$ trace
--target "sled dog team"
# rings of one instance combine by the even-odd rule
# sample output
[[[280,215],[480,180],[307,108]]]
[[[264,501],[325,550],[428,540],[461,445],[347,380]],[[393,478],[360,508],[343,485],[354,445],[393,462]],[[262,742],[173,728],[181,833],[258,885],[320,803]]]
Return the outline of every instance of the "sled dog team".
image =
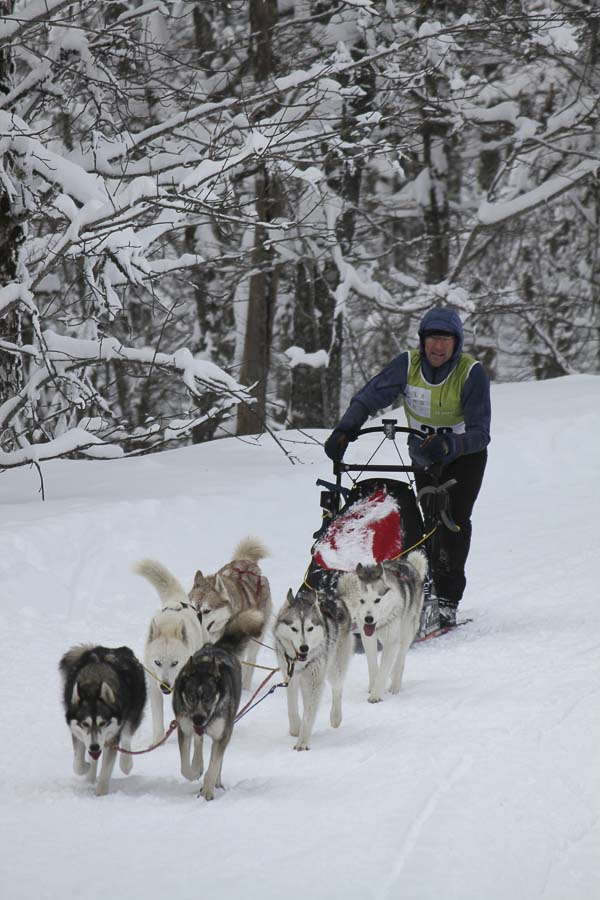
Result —
[[[249,690],[260,640],[264,639],[272,608],[270,587],[257,562],[269,554],[259,540],[246,537],[235,549],[232,560],[212,576],[197,572],[189,595],[171,573],[154,560],[141,560],[133,569],[155,586],[161,605],[151,618],[146,636],[143,666],[128,647],[77,646],[69,650],[60,660],[66,720],[72,734],[74,772],[96,784],[96,795],[107,795],[117,754],[124,774],[132,770],[131,739],[140,724],[149,691],[154,745],[165,736],[163,697],[171,695],[178,736],[181,774],[188,780],[198,780],[204,772],[203,739],[206,733],[212,740],[210,759],[200,793],[207,801],[214,798],[216,788],[222,787],[221,774],[224,753],[231,738],[243,688]],[[326,681],[332,686],[330,724],[337,728],[342,720],[342,693],[353,645],[352,622],[359,628],[368,664],[369,702],[381,702],[387,683],[392,694],[400,690],[406,654],[419,628],[427,563],[424,553],[415,549],[404,558],[375,565],[358,565],[355,572],[340,574],[335,594],[323,595],[303,586],[296,595],[290,590],[272,628],[279,668],[288,681],[287,694],[290,735],[296,738],[295,750],[308,750],[315,719]]]

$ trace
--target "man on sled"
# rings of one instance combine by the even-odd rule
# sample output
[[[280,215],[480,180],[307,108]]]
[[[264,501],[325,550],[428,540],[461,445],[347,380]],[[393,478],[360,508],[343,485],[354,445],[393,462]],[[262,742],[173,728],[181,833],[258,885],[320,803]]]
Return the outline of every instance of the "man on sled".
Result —
[[[457,311],[435,307],[423,317],[419,329],[420,348],[402,352],[356,394],[323,448],[333,462],[341,462],[349,442],[354,441],[367,418],[402,399],[409,427],[420,432],[422,436],[410,434],[408,444],[418,491],[451,480],[456,481],[448,489],[451,517],[458,530],[441,528],[429,550],[431,571],[439,603],[439,627],[446,628],[456,626],[456,613],[466,586],[465,566],[469,551],[472,531],[471,514],[480,489],[487,461],[487,446],[490,440],[491,411],[489,378],[482,364],[463,351],[463,326]]]

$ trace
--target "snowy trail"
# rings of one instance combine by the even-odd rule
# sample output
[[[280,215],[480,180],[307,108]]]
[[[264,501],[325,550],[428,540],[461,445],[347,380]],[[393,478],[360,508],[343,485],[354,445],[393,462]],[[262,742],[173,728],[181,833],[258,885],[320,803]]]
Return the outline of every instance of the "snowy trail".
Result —
[[[288,589],[301,581],[319,516],[316,478],[329,476],[318,448],[301,448],[306,465],[291,467],[269,442],[250,451],[231,440],[117,466],[61,462],[46,467],[47,504],[36,500],[37,477],[25,471],[0,479],[0,601],[3,653],[0,659],[0,689],[5,720],[0,755],[1,842],[0,891],[11,900],[52,900],[76,893],[86,900],[100,900],[109,891],[132,900],[170,897],[266,900],[271,898],[457,900],[575,900],[600,897],[597,869],[600,799],[597,751],[600,744],[600,614],[595,571],[599,541],[600,419],[600,379],[578,377],[543,383],[501,386],[494,391],[495,427],[490,463],[476,515],[469,585],[463,612],[475,621],[461,630],[410,650],[401,694],[369,705],[365,656],[354,655],[345,691],[344,720],[339,730],[329,728],[329,697],[320,708],[310,753],[294,753],[287,729],[284,689],[279,689],[240,722],[224,761],[225,791],[210,805],[196,798],[197,789],[179,776],[176,740],[136,761],[128,778],[116,770],[110,796],[96,799],[85,782],[71,774],[70,740],[59,703],[58,658],[70,644],[90,640],[142,650],[144,628],[156,604],[151,588],[128,570],[141,555],[156,555],[189,584],[197,565],[218,568],[243,533],[257,533],[273,550],[265,565],[277,607]],[[135,739],[136,748],[151,743],[149,715]],[[577,466],[568,416],[579,416]],[[260,650],[259,663],[273,664],[269,650]],[[552,448],[535,456],[533,446]]]

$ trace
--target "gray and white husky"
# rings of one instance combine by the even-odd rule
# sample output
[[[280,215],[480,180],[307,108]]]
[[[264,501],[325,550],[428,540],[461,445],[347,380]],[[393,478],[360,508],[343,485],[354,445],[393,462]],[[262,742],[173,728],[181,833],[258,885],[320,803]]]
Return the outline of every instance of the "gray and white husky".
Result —
[[[158,592],[162,606],[152,617],[147,631],[144,653],[144,663],[150,674],[148,682],[153,724],[153,741],[158,742],[165,735],[163,695],[170,695],[177,676],[191,655],[205,643],[206,637],[197,610],[188,599],[187,593],[175,577],[162,564],[150,559],[145,559],[136,563],[132,569],[151,583]]]
[[[60,660],[59,668],[63,681],[63,701],[67,723],[71,731],[74,755],[73,769],[76,775],[87,774],[90,781],[95,783],[98,759],[102,756],[101,772],[96,785],[96,795],[100,796],[108,793],[118,745],[130,750],[132,736],[137,729],[142,718],[146,700],[146,688],[143,668],[129,647],[107,648],[102,646],[82,645],[71,648]],[[133,763],[132,755],[120,755],[120,768],[126,775],[131,771]]]
[[[400,690],[407,652],[418,630],[423,602],[423,587],[428,568],[426,556],[419,550],[414,550],[403,559],[371,565],[358,564],[354,573],[343,574],[338,581],[338,591],[346,602],[354,620],[359,628],[368,663],[369,683],[369,702],[374,703],[382,700],[389,677],[389,691],[394,694]],[[381,659],[378,665],[378,642],[382,645]]]
[[[264,621],[263,633],[267,626],[272,607],[272,603],[269,583],[258,565],[258,561],[269,555],[268,550],[256,537],[247,537],[238,544],[233,553],[232,560],[212,575],[204,575],[200,569],[196,573],[193,586],[189,594],[189,600],[200,611],[207,639],[214,643],[220,637],[226,624],[232,616],[244,610],[257,609],[263,613]],[[250,686],[259,646],[255,639],[247,643],[243,673],[243,688],[247,690]],[[262,632],[257,638],[263,637]]]
[[[351,619],[345,601],[320,594],[303,586],[295,597],[290,589],[276,620],[273,631],[280,670],[290,676],[287,690],[289,731],[297,740],[293,748],[299,751],[310,749],[310,741],[318,708],[326,680],[330,682],[332,690],[332,703],[330,713],[330,723],[335,729],[341,724],[343,685],[352,651]],[[299,711],[299,691],[302,695],[303,709],[301,720]]]
[[[207,643],[190,658],[177,677],[173,694],[173,706],[178,725],[178,735],[182,775],[190,781],[200,777],[203,771],[203,737],[206,733],[212,740],[211,757],[200,794],[207,800],[213,800],[216,788],[222,788],[221,772],[224,754],[231,738],[242,691],[241,663],[238,657],[249,639],[263,632],[264,616],[260,610],[246,610],[235,615],[227,623],[220,638],[213,644]],[[191,748],[194,754],[190,763]]]

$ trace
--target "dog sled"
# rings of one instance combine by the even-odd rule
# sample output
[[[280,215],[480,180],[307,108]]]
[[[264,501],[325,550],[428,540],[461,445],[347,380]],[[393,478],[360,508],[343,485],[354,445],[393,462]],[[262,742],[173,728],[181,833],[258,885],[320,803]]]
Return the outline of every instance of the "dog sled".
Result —
[[[334,598],[339,577],[346,572],[354,572],[358,563],[371,565],[400,559],[418,547],[429,557],[442,528],[459,530],[451,517],[448,490],[456,481],[439,482],[439,467],[430,467],[433,483],[418,492],[409,477],[417,471],[414,466],[404,464],[395,438],[400,434],[420,434],[412,429],[398,425],[396,419],[384,419],[381,426],[363,428],[356,437],[380,433],[383,439],[366,464],[339,462],[333,464],[335,482],[316,480],[321,489],[322,525],[315,533],[310,562],[304,578],[304,585],[326,598]],[[425,580],[423,609],[415,643],[444,634],[451,629],[440,627],[438,602],[431,574]],[[371,462],[386,440],[394,442],[401,463],[383,465]],[[342,484],[343,475],[349,475],[352,484],[349,488]],[[406,476],[409,480],[397,480],[398,475]]]

